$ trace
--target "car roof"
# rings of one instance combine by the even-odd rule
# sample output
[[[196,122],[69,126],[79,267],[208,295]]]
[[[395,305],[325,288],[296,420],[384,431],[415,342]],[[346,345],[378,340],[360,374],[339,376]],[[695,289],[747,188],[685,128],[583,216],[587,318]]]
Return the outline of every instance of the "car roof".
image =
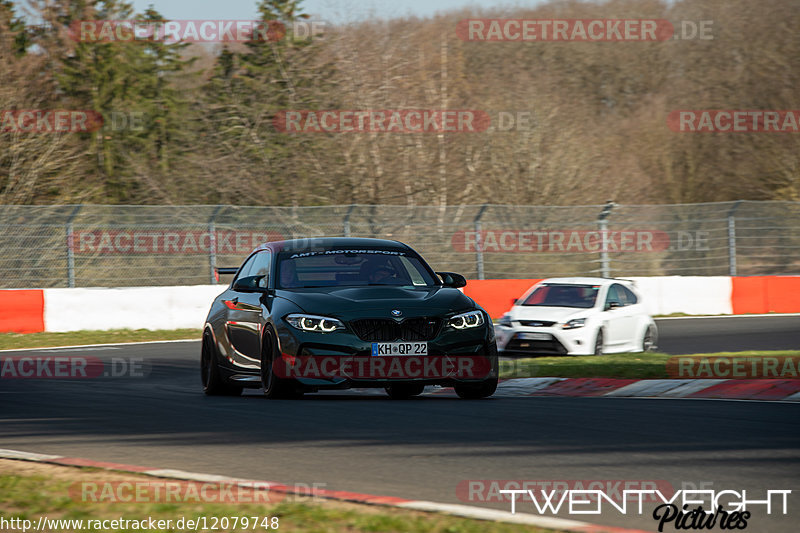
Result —
[[[362,249],[375,248],[396,250],[403,251],[413,251],[410,246],[395,240],[368,238],[336,237],[313,237],[269,242],[259,245],[253,252],[266,249],[270,249],[277,252],[282,250],[303,251],[325,249],[338,249],[347,248]]]
[[[555,283],[581,285],[609,285],[613,283],[621,283],[629,285],[630,281],[611,278],[589,277],[563,277],[561,278],[550,278],[542,280],[540,283]]]

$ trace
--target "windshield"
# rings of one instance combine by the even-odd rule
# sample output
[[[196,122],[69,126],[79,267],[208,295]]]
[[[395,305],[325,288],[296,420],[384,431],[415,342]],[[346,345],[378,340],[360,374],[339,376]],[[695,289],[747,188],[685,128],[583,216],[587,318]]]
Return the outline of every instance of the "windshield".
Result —
[[[404,251],[375,249],[371,250],[335,250],[300,252],[286,252],[279,254],[277,287],[282,289],[336,286],[362,286],[373,285],[423,287],[431,287],[438,284],[430,270],[418,256],[410,254]]]
[[[600,286],[590,285],[556,284],[545,284],[538,287],[521,305],[528,306],[566,307],[577,308],[591,308],[594,306]]]

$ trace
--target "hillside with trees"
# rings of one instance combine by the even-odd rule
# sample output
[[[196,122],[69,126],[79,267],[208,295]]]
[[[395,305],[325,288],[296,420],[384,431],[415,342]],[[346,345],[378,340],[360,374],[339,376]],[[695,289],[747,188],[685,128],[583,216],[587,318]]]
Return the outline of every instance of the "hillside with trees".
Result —
[[[80,109],[101,112],[106,124],[96,132],[32,134],[0,127],[0,204],[189,204],[296,205],[361,204],[446,205],[485,203],[559,205],[599,204],[610,198],[622,203],[685,203],[736,200],[800,200],[800,133],[678,133],[666,126],[670,111],[689,109],[800,110],[800,3],[795,0],[613,0],[605,2],[552,1],[534,9],[459,10],[430,18],[374,19],[338,26],[326,24],[324,34],[309,39],[292,33],[293,22],[308,20],[300,0],[260,0],[259,17],[283,22],[288,34],[278,41],[213,45],[163,42],[76,42],[68,31],[73,21],[119,19],[162,20],[154,9],[138,14],[125,0],[33,0],[26,9],[13,0],[0,0],[0,111],[34,109]],[[711,39],[673,39],[662,42],[471,42],[460,39],[455,30],[460,20],[472,18],[657,19],[713,23]],[[481,109],[493,116],[492,127],[478,133],[284,133],[274,126],[274,118],[285,110],[352,110],[419,109]],[[495,120],[499,113],[530,112],[530,125],[505,132]],[[134,116],[137,127],[120,126]]]

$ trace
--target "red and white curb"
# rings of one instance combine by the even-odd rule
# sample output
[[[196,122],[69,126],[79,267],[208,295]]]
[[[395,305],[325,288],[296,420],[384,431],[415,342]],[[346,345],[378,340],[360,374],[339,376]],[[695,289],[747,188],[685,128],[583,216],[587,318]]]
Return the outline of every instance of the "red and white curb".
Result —
[[[544,528],[580,533],[649,533],[642,530],[597,525],[569,519],[520,513],[456,504],[449,504],[351,492],[320,489],[300,489],[275,482],[239,478],[169,469],[161,469],[78,458],[44,454],[6,449],[0,449],[0,459],[18,460],[76,467],[89,467],[163,478],[213,483],[227,483],[246,488],[258,487],[281,493],[373,505],[377,505],[417,511],[438,513],[481,520],[528,525]]]
[[[646,379],[574,378],[544,377],[540,378],[517,378],[500,381],[494,397],[521,397],[544,396],[655,398],[735,399],[746,400],[779,401],[800,402],[800,379]],[[453,389],[432,388],[425,393],[436,396],[455,396]]]

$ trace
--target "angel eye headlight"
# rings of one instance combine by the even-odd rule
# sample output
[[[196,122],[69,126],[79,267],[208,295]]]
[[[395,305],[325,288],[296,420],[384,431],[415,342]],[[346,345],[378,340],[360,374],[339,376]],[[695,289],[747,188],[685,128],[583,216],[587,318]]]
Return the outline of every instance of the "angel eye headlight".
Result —
[[[477,327],[484,324],[483,312],[476,310],[451,317],[448,321],[448,325],[456,329],[460,330]]]
[[[289,314],[285,319],[290,325],[300,330],[327,333],[332,332],[338,329],[344,329],[343,323],[337,319],[333,318],[313,315],[295,314]]]

